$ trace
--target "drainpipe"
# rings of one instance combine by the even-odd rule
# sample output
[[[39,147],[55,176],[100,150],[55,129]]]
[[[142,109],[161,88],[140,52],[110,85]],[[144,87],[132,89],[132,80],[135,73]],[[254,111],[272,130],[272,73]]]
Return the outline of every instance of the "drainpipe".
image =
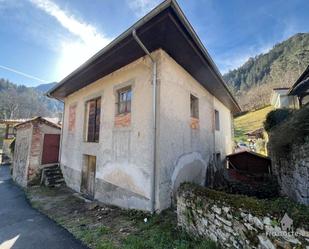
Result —
[[[157,153],[157,96],[157,64],[155,60],[142,42],[139,38],[136,33],[136,32],[135,28],[132,32],[133,37],[146,54],[150,57],[152,64],[152,74],[153,96],[153,135],[154,133],[153,140],[153,163],[151,179],[151,213],[155,213],[155,200],[156,196],[155,192],[156,184],[156,165],[157,157],[156,159]]]

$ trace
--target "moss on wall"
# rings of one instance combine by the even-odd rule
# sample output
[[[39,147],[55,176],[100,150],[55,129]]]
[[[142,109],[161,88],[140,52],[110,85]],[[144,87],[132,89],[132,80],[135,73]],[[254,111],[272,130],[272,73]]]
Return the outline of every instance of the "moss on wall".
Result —
[[[243,210],[250,212],[258,216],[271,216],[278,220],[280,220],[284,215],[286,213],[293,219],[295,228],[300,227],[307,229],[309,228],[309,207],[299,204],[293,202],[286,198],[279,198],[268,200],[262,200],[242,195],[237,195],[229,194],[222,192],[206,188],[195,184],[189,183],[183,183],[179,189],[179,195],[185,195],[186,199],[190,199],[196,207],[203,207],[205,209],[214,204],[223,206],[228,205],[235,209],[235,213],[240,212]]]

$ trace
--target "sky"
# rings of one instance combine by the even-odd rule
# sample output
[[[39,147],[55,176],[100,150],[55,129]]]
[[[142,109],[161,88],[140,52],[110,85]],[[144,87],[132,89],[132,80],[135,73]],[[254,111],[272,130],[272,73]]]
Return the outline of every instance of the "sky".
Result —
[[[29,86],[35,86],[40,84],[59,81],[71,72],[114,39],[162,1],[158,0],[6,0],[0,0],[0,78],[5,78],[17,84],[23,84]],[[248,58],[268,51],[277,43],[282,41],[299,32],[309,32],[309,0],[184,0],[178,0],[179,5],[182,9],[221,72],[223,74],[242,65]]]

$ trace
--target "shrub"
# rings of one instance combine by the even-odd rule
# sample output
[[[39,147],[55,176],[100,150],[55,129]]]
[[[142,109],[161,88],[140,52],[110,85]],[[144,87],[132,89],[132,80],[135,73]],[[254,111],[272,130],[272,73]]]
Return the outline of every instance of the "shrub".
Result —
[[[286,109],[277,109],[272,111],[267,114],[266,119],[264,123],[264,129],[268,132],[273,128],[278,125],[282,123],[284,121],[291,115],[293,111],[290,109]]]
[[[273,128],[270,133],[269,139],[269,143],[271,152],[281,156],[288,156],[291,149],[294,144],[301,144],[309,139],[309,105],[305,105],[302,109],[295,111],[291,117],[281,124]]]

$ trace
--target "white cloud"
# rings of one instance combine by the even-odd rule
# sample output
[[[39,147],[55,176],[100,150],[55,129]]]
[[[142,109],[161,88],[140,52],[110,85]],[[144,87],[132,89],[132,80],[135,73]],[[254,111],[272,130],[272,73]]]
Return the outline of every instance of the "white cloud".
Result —
[[[161,2],[160,0],[128,0],[129,7],[133,10],[136,16],[141,17],[148,13],[148,12]]]
[[[57,78],[61,79],[67,75],[88,59],[97,52],[109,43],[112,40],[106,36],[98,31],[95,27],[83,21],[79,20],[68,12],[62,9],[56,4],[49,0],[30,0],[35,6],[42,10],[47,14],[55,18],[59,23],[63,27],[78,38],[73,40],[71,39],[65,39],[61,40],[59,45],[61,52],[56,71]]]

